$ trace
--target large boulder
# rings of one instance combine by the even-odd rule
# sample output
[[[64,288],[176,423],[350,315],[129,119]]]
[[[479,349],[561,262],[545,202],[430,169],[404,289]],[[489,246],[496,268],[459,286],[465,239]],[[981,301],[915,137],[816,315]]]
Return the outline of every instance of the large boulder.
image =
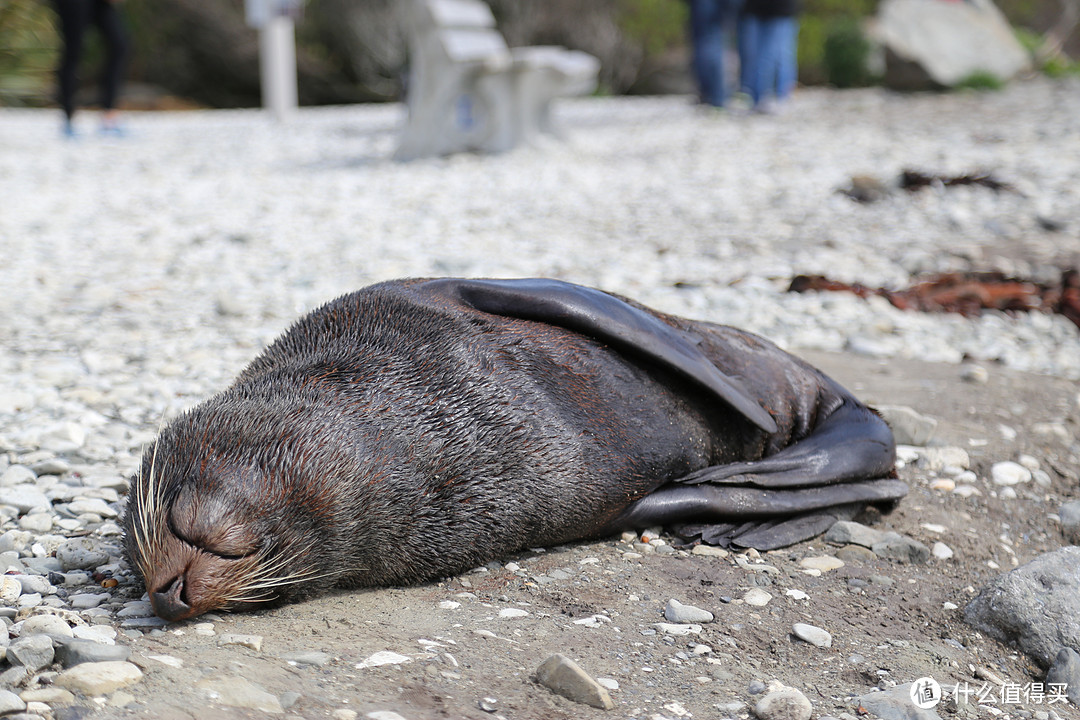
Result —
[[[973,75],[984,73],[1005,81],[1031,68],[1031,57],[1017,40],[1009,23],[991,0],[884,0],[879,7],[872,32],[885,52],[885,84],[896,89],[913,90],[955,86]]]
[[[1062,648],[1080,649],[1080,547],[1068,546],[1040,556],[1011,571],[998,576],[979,592],[965,610],[965,621],[1001,641],[1016,647],[1029,655],[1044,667],[1050,667]]]

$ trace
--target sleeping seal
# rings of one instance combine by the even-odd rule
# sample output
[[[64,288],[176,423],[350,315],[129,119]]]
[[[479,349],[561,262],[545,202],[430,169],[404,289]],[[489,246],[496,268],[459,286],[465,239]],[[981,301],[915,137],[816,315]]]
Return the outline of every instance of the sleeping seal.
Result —
[[[446,576],[525,548],[603,536],[622,529],[666,525],[693,539],[765,550],[817,535],[851,508],[896,502],[908,489],[894,477],[894,439],[883,421],[827,376],[759,337],[735,329],[658,313],[615,295],[554,280],[433,279],[384,282],[336,299],[300,320],[247,367],[230,387],[170,423],[147,450],[132,484],[124,525],[126,554],[143,578],[155,613],[174,621],[219,608],[238,609],[295,600],[327,588],[406,584]]]

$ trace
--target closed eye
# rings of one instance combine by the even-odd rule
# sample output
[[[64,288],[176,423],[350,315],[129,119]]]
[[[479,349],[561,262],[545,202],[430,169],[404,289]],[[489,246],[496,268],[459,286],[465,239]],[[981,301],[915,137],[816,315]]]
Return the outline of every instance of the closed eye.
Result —
[[[167,519],[167,524],[170,531],[174,536],[183,542],[197,549],[225,560],[241,560],[255,555],[260,549],[258,544],[240,536],[248,534],[245,528],[237,526],[225,529],[215,538],[205,538],[190,535],[178,529],[171,513]]]

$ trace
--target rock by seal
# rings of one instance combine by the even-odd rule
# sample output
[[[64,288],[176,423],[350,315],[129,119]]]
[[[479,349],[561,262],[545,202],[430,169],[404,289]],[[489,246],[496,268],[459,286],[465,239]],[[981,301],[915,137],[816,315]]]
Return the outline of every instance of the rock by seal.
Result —
[[[695,541],[764,549],[784,546],[813,536],[868,502],[888,506],[908,492],[893,471],[895,448],[890,430],[876,414],[819,371],[757,336],[733,328],[661,314],[625,298],[560,281],[435,279],[386,282],[343,296],[302,318],[249,365],[231,386],[169,423],[145,453],[134,479],[123,523],[128,560],[142,575],[155,613],[178,621],[214,609],[242,609],[292,601],[332,588],[408,584],[445,576],[519,550],[662,524]]]

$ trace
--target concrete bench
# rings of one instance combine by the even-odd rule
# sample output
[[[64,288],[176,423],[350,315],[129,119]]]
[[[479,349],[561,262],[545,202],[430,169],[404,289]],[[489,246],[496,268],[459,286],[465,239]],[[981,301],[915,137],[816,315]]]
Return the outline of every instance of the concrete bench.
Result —
[[[490,8],[479,0],[404,0],[411,66],[407,90],[408,116],[395,157],[401,160],[463,152],[503,152],[544,134],[556,134],[551,122],[551,102],[556,96],[587,93],[595,89],[599,63],[592,55],[551,45],[510,49],[496,27]]]

